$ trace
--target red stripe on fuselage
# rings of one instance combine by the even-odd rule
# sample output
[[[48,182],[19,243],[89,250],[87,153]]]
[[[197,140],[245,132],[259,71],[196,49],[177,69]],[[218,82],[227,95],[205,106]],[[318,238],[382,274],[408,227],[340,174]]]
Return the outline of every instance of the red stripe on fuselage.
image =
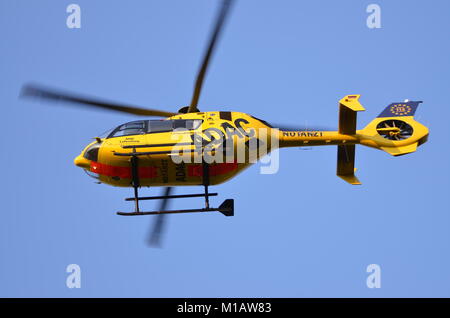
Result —
[[[113,177],[127,178],[131,179],[132,177],[131,167],[114,166],[92,161],[90,167],[90,171],[98,174]],[[153,178],[157,177],[157,167],[151,166],[137,168],[139,169],[139,178]]]
[[[232,163],[221,163],[214,165],[210,165],[209,167],[210,171],[209,169],[210,176],[215,176],[225,174],[237,169],[239,165],[235,162]],[[203,174],[203,169],[202,165],[191,165],[189,166],[188,167],[188,176],[202,176]]]

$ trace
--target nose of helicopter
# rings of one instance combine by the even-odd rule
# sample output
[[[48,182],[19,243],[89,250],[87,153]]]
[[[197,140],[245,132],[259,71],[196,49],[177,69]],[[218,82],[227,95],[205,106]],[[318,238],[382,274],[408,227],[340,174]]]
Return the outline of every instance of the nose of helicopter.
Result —
[[[79,167],[86,169],[89,169],[90,165],[90,160],[84,158],[82,154],[79,154],[74,160],[74,164]]]
[[[91,165],[91,162],[97,162],[98,160],[98,155],[102,142],[96,139],[97,140],[93,142],[86,146],[83,150],[74,160],[74,164],[79,167],[89,170]]]

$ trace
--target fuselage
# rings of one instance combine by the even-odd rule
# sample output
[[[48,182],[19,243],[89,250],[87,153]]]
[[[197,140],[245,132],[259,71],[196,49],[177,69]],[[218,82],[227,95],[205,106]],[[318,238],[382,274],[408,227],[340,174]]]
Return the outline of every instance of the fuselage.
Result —
[[[99,138],[87,146],[75,160],[76,165],[86,170],[90,175],[107,184],[126,187],[131,186],[131,167],[130,163],[131,153],[138,153],[140,186],[166,186],[201,185],[203,176],[202,153],[207,148],[209,153],[217,156],[209,164],[209,177],[211,185],[222,183],[236,175],[266,153],[259,151],[253,151],[250,159],[248,153],[238,158],[238,149],[248,150],[262,145],[261,130],[270,135],[272,130],[269,124],[252,116],[238,112],[198,112],[178,115],[162,120],[146,120],[130,122],[119,126],[104,138]],[[234,148],[230,156],[218,156],[219,148],[224,145],[225,139],[228,147]],[[265,137],[264,144],[270,153],[270,138]]]
[[[402,119],[415,127],[411,136],[402,140],[392,140],[379,133],[379,126],[386,118],[376,118],[363,129],[351,134],[334,131],[281,131],[262,120],[241,112],[215,111],[217,112],[197,112],[177,115],[161,120],[142,120],[126,123],[115,128],[104,138],[98,138],[86,147],[75,159],[75,164],[103,183],[115,186],[132,187],[132,172],[131,157],[137,157],[139,162],[138,173],[140,186],[177,186],[202,185],[205,163],[207,163],[209,174],[209,184],[213,185],[222,183],[230,179],[265,155],[278,148],[291,147],[332,145],[340,146],[360,144],[383,150],[393,155],[400,155],[414,151],[416,147],[426,141],[428,130],[411,117],[402,117]]]

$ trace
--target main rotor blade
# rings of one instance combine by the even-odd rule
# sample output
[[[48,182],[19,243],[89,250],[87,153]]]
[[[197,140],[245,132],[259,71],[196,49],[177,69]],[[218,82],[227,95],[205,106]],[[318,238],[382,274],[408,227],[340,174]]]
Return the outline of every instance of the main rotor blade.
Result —
[[[160,247],[161,243],[162,233],[164,229],[165,221],[166,216],[164,214],[161,214],[157,215],[155,220],[153,224],[153,228],[149,234],[148,243],[151,246],[156,247]],[[158,211],[163,211],[167,209],[168,201],[169,199],[166,198],[161,201]],[[169,196],[172,190],[172,187],[166,187],[163,195],[165,196]]]
[[[113,103],[91,98],[64,92],[31,84],[27,84],[22,88],[21,95],[23,97],[27,97],[40,98],[56,102],[59,101],[74,103],[80,104],[85,107],[90,107],[132,114],[135,115],[146,116],[169,117],[177,114],[176,113],[142,108],[129,105]]]
[[[193,96],[189,107],[187,112],[194,112],[198,111],[197,106],[201,92],[202,87],[210,59],[213,53],[225,21],[230,8],[234,0],[223,0],[221,9],[218,14],[216,19],[216,23],[210,38],[209,43],[196,79]]]

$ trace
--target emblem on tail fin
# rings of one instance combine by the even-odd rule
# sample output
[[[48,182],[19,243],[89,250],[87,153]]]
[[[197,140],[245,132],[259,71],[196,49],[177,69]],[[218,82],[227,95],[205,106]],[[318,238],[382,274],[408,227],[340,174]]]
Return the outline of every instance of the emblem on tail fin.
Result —
[[[418,106],[423,101],[409,101],[407,102],[393,103],[387,106],[383,111],[378,117],[388,117],[409,116],[414,116],[416,110]]]

